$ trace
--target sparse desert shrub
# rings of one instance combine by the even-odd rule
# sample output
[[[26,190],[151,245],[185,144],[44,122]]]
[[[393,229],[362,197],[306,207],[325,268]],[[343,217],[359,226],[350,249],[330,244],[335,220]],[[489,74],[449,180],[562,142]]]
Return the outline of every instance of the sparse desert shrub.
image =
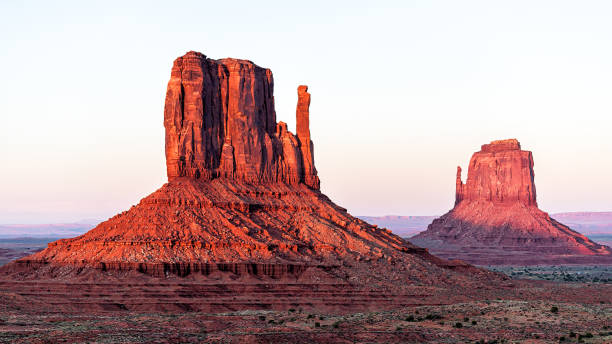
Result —
[[[287,311],[290,313],[296,312],[295,311],[295,309],[293,308],[291,308]]]
[[[307,319],[311,319],[315,317],[316,316],[312,314],[308,314]]]
[[[319,328],[321,325],[319,322],[315,322],[315,327]]]
[[[462,328],[463,326],[464,325],[460,322],[456,322],[454,326],[456,328]]]
[[[266,320],[266,316],[264,315],[260,315],[259,318],[260,321],[265,321]]]
[[[463,320],[464,322],[468,322],[469,320],[468,316],[467,318],[466,316]]]
[[[429,314],[424,318],[427,320],[438,320],[444,318],[441,315],[437,314]]]
[[[567,339],[563,336],[561,336],[560,338],[559,336],[559,341],[562,342],[566,340]]]
[[[410,322],[414,322],[416,321],[414,315],[410,315],[406,317],[405,320],[405,321]]]
[[[550,312],[555,314],[559,312],[559,310],[557,306],[552,306],[550,310]]]
[[[477,321],[476,320],[472,320],[471,324],[474,325],[478,324],[477,323]]]
[[[332,326],[334,327],[332,328],[339,328],[340,321],[339,323],[339,321],[335,321],[337,322],[334,322]]]
[[[570,338],[574,338],[576,337],[576,333],[572,331],[570,331],[569,336]]]

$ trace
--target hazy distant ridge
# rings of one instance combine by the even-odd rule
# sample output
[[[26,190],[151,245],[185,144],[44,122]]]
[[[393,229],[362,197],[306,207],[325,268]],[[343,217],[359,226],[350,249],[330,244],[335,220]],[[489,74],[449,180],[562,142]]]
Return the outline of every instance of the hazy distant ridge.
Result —
[[[566,212],[562,213],[551,214],[551,217],[569,226],[574,230],[586,235],[612,235],[612,212]],[[388,215],[386,216],[357,216],[363,220],[376,225],[390,229],[396,234],[403,237],[410,237],[425,229],[438,216],[406,216]]]
[[[48,224],[0,224],[0,238],[13,238],[22,237],[45,238],[64,238],[78,236],[88,231],[96,225],[95,221],[84,221],[80,223]],[[550,215],[555,219],[569,226],[573,229],[586,235],[596,235],[599,237],[602,235],[612,235],[612,212],[564,212]],[[384,216],[357,216],[362,220],[391,230],[396,234],[403,237],[410,237],[425,229],[438,216],[409,216],[388,215]]]
[[[21,237],[42,238],[67,238],[80,235],[95,227],[95,224],[85,223],[68,223],[64,224],[8,224],[0,225],[0,238],[17,238]]]

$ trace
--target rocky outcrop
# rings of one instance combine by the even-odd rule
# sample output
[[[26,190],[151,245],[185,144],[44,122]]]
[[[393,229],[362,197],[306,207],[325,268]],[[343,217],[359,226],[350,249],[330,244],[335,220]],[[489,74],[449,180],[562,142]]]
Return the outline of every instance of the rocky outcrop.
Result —
[[[297,137],[300,144],[300,148],[303,164],[303,179],[306,184],[318,188],[319,186],[319,181],[314,163],[313,144],[310,137],[309,120],[310,94],[307,91],[309,86],[302,85],[298,87],[298,102],[296,110],[296,117],[297,121],[296,128]]]
[[[166,97],[165,117],[168,183],[128,210],[113,217],[80,236],[50,243],[45,250],[2,267],[0,273],[38,278],[85,271],[98,276],[98,272],[126,274],[130,272],[162,277],[170,274],[195,278],[245,278],[300,279],[313,286],[332,280],[344,285],[404,289],[408,283],[434,285],[465,285],[500,277],[460,262],[447,261],[433,256],[387,230],[367,223],[352,216],[320,192],[309,126],[310,95],[306,86],[298,86],[297,135],[290,133],[285,123],[276,121],[274,105],[272,73],[248,61],[234,59],[212,60],[199,53],[189,52],[174,63]]]
[[[469,166],[466,184],[461,181],[461,167],[457,168],[455,206],[451,211],[431,223],[425,231],[411,238],[412,243],[427,247],[434,253],[446,257],[458,258],[480,264],[494,261],[494,257],[504,251],[517,253],[500,261],[509,264],[514,259],[520,259],[523,265],[527,260],[520,252],[531,252],[527,258],[536,261],[546,255],[596,255],[609,256],[612,252],[609,247],[595,243],[583,235],[558,222],[537,207],[532,152],[521,150],[520,143],[515,139],[490,142],[482,146],[480,151],[473,154]],[[484,258],[476,252],[485,250],[488,258]]]
[[[516,202],[537,206],[533,167],[533,158],[531,152],[521,150],[520,143],[515,139],[493,141],[489,144],[482,145],[481,151],[474,153],[470,161],[467,180],[465,184],[461,184],[461,168],[458,166],[456,199],[463,201],[484,201],[502,204],[511,204]]]
[[[309,112],[310,96],[305,85],[298,88],[298,108],[297,112],[298,136],[291,134],[283,122],[277,124],[273,93],[274,84],[272,73],[269,69],[262,68],[247,60],[229,59],[213,60],[198,52],[189,52],[174,61],[165,101],[164,124],[166,131],[166,157],[168,180],[183,177],[207,180],[221,177],[255,183],[284,182],[290,184],[303,183],[315,189],[319,189],[319,182],[314,165],[309,129]]]
[[[142,200],[128,211],[121,213],[102,223],[82,236],[50,243],[46,249],[34,255],[30,259],[66,264],[87,262],[103,262],[110,266],[119,262],[187,263],[202,262],[252,262],[282,264],[319,264],[319,259],[334,265],[338,256],[351,256],[366,259],[379,259],[389,250],[406,252],[416,248],[387,230],[379,229],[349,215],[346,210],[337,206],[319,192],[306,187],[293,187],[283,183],[251,184],[219,178],[209,181],[198,180],[190,178],[176,178]]]
[[[462,170],[460,166],[457,167],[456,186],[456,196],[455,205],[459,204],[463,199],[464,189],[464,185],[461,178],[462,178]]]

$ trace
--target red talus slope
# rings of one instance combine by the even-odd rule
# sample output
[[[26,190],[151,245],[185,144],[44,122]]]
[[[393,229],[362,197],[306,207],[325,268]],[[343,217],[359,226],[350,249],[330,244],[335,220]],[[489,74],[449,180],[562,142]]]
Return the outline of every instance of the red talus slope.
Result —
[[[304,186],[292,187],[281,183],[250,185],[226,179],[217,179],[207,182],[186,178],[177,178],[142,200],[128,211],[117,215],[81,236],[51,243],[47,249],[31,257],[67,263],[80,262],[85,256],[89,261],[160,262],[236,262],[240,261],[259,262],[315,262],[349,254],[357,257],[377,257],[389,250],[417,250],[414,246],[385,230],[379,229],[351,216],[343,209],[335,205],[324,195]]]
[[[84,235],[51,243],[47,249],[8,265],[3,269],[12,273],[34,269],[47,270],[56,275],[49,267],[71,267],[126,271],[135,270],[159,277],[165,276],[169,273],[186,276],[194,273],[208,275],[221,271],[239,275],[252,275],[280,278],[314,274],[319,281],[333,279],[335,283],[351,281],[357,285],[382,286],[401,289],[406,282],[429,285],[470,284],[479,276],[486,279],[493,277],[466,264],[442,260],[383,229],[353,217],[318,191],[304,186],[292,186],[280,183],[255,185],[219,178],[207,182],[188,178],[177,178],[142,200],[138,205],[102,223]]]
[[[607,255],[611,253],[610,248],[593,242],[583,235],[556,221],[537,207],[532,152],[521,150],[518,140],[513,139],[492,142],[482,146],[481,151],[474,153],[470,161],[467,180],[464,185],[461,180],[461,169],[458,168],[456,187],[456,204],[452,210],[429,225],[427,230],[414,237],[413,242],[436,250],[447,251],[455,247],[460,253],[452,256],[464,258],[475,248],[487,248],[511,251],[532,251],[543,255],[550,254],[573,255]],[[534,254],[533,259],[537,260],[538,256]]]

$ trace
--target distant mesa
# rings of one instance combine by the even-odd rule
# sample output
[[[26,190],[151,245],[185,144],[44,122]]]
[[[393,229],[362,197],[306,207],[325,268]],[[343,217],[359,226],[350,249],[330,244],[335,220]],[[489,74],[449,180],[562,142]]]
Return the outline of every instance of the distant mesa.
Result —
[[[604,256],[607,260],[612,252],[610,248],[596,243],[552,218],[546,213],[540,210],[537,205],[532,153],[521,149],[520,143],[515,139],[493,141],[482,146],[480,151],[473,154],[469,164],[467,180],[463,183],[461,177],[461,168],[457,167],[456,186],[456,199],[454,209],[431,223],[426,230],[411,238],[412,243],[430,248],[432,252],[443,256],[462,259],[479,264],[493,264],[555,262],[559,263],[577,261],[587,262],[597,260],[597,256]],[[588,256],[589,258],[572,256]]]
[[[459,262],[440,259],[383,228],[372,225],[352,216],[320,192],[309,126],[311,97],[306,86],[299,86],[297,91],[296,134],[291,133],[284,122],[277,122],[274,101],[272,72],[249,61],[228,58],[215,61],[198,52],[189,52],[174,61],[165,101],[164,119],[168,183],[128,210],[113,217],[80,236],[50,243],[45,250],[2,267],[0,271],[31,276],[65,275],[69,271],[74,274],[93,269],[104,271],[135,271],[158,277],[195,275],[214,276],[221,274],[279,279],[300,278],[311,283],[330,282],[372,287],[405,288],[407,280],[414,284],[463,285],[502,277]]]
[[[359,216],[360,219],[376,225],[390,229],[395,234],[404,238],[412,236],[426,229],[429,224],[437,217],[435,216],[409,216],[387,215],[385,216]]]

